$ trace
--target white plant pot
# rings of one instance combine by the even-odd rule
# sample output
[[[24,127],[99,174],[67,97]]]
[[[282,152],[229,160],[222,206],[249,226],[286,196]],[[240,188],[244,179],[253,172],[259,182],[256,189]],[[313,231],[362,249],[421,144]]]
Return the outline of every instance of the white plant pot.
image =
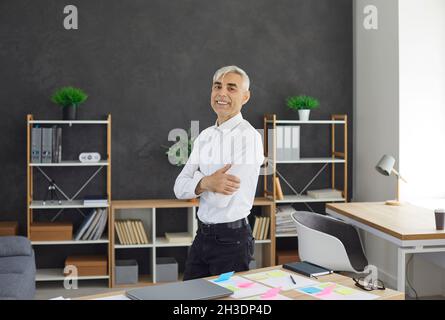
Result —
[[[307,121],[309,120],[310,110],[311,109],[301,109],[303,110],[298,110],[299,116],[299,120],[302,121]]]

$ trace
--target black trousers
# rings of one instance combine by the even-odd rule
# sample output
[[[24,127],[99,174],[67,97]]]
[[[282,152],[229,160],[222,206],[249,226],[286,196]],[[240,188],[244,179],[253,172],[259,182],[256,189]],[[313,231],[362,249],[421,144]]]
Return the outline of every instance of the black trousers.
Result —
[[[254,249],[254,241],[251,228],[249,224],[236,229],[231,229],[222,225],[215,225],[210,228],[200,226],[190,250],[187,260],[183,280],[188,280],[217,275],[227,272],[233,271],[237,272],[249,270],[249,262],[253,259]]]

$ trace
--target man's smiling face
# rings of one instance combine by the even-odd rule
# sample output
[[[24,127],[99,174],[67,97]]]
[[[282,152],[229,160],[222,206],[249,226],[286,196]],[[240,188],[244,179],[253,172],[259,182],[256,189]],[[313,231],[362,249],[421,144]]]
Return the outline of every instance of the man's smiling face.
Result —
[[[218,116],[218,123],[220,124],[239,113],[242,107],[250,99],[250,92],[244,88],[242,76],[236,73],[231,72],[222,76],[213,83],[211,95],[211,105],[213,109]]]

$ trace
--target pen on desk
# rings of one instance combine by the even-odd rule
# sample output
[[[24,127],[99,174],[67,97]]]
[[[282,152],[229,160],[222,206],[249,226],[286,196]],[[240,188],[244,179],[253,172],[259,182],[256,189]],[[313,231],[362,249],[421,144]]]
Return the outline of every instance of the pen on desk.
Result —
[[[290,275],[291,281],[292,279],[293,284],[297,284],[296,283],[293,277],[291,276],[293,275]]]

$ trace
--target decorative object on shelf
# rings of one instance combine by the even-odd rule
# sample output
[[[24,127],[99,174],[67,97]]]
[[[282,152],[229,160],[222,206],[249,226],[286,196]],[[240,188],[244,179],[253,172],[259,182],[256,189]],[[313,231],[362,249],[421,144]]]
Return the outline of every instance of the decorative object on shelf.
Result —
[[[343,197],[342,192],[342,191],[335,189],[331,188],[327,188],[325,189],[313,190],[309,190],[307,191],[307,195],[312,198],[319,199],[334,199],[341,198]]]
[[[400,201],[400,180],[404,181],[406,184],[406,180],[394,169],[395,160],[392,156],[386,155],[384,155],[375,167],[377,171],[383,175],[388,176],[390,176],[393,172],[397,177],[396,200],[389,200],[384,203],[388,205],[398,206],[402,204]]]
[[[288,97],[286,100],[287,107],[293,110],[298,110],[299,115],[299,119],[302,121],[307,121],[309,120],[310,110],[317,108],[319,105],[319,101],[315,98],[310,96],[302,95],[297,95],[299,96],[294,96]]]
[[[156,268],[157,282],[169,282],[178,281],[178,264],[175,258],[171,257],[157,257],[156,260]]]
[[[47,200],[49,195],[49,200],[51,203],[54,202],[55,198],[57,198],[58,204],[61,204],[62,202],[57,194],[56,189],[56,185],[54,180],[51,180],[44,198],[43,201],[43,205],[46,205]]]
[[[93,255],[95,256],[68,256],[65,261],[65,267],[69,266],[73,266],[77,268],[77,276],[104,276],[108,274],[108,260],[106,256],[99,256]],[[66,276],[70,274],[64,274]]]
[[[66,222],[33,222],[30,226],[30,241],[69,241],[73,239],[73,224]]]
[[[79,161],[83,163],[96,163],[100,161],[101,159],[101,155],[97,152],[81,152],[79,156]]]
[[[63,108],[63,120],[76,120],[77,108],[89,97],[85,92],[78,88],[72,87],[63,87],[55,92],[50,99],[55,103]]]
[[[283,200],[284,198],[284,197],[281,186],[280,182],[278,177],[275,177],[275,184],[276,194],[276,198],[279,200]]]
[[[119,285],[122,284],[136,284],[138,281],[138,264],[136,260],[132,259],[127,259],[129,260],[116,260],[115,263],[115,284]]]

